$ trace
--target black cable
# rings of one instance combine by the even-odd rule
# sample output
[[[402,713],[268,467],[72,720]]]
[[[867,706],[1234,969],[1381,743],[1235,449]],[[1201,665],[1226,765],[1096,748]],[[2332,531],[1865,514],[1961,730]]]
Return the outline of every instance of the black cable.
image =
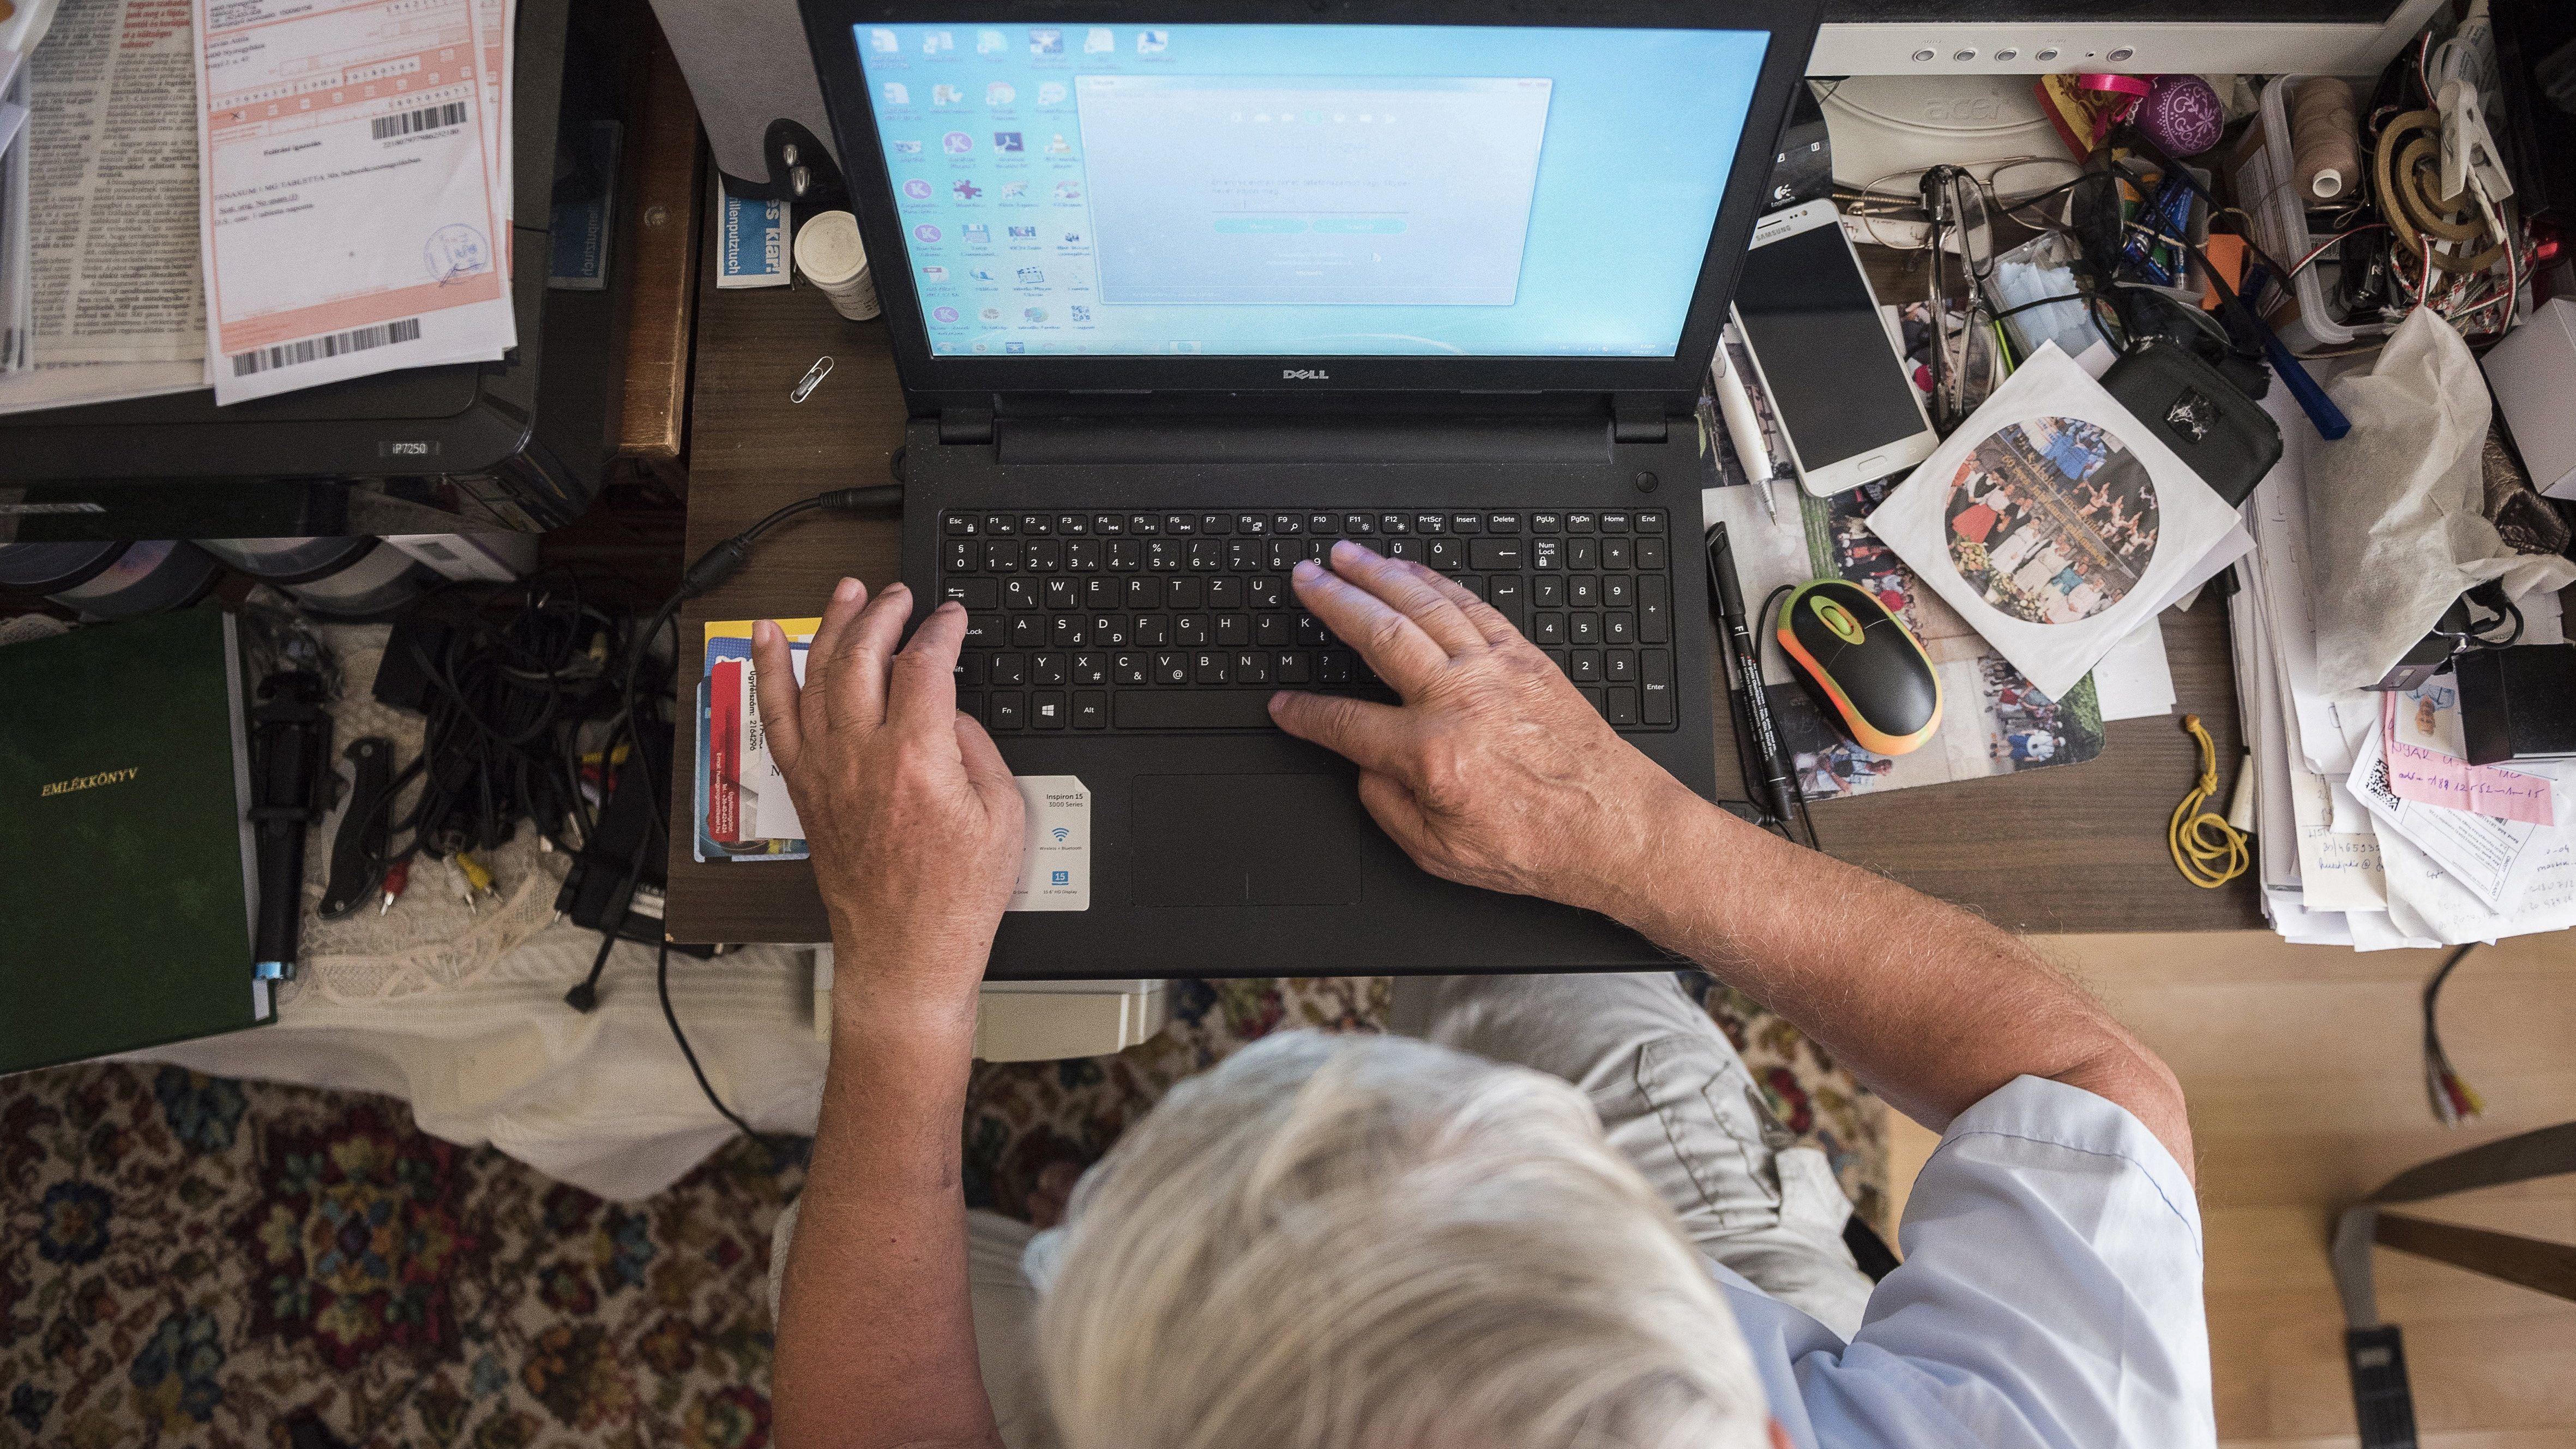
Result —
[[[652,769],[643,734],[643,696],[639,691],[644,663],[683,604],[713,589],[740,570],[763,535],[791,519],[813,511],[854,512],[902,504],[905,489],[900,482],[833,490],[780,507],[735,535],[709,548],[684,570],[679,588],[656,608],[645,626],[630,637],[609,758],[613,759],[615,740],[622,735],[650,798],[649,823],[625,883],[613,900],[631,911],[631,897],[653,846],[668,846],[669,783]],[[666,1023],[708,1102],[725,1119],[749,1137],[761,1136],[715,1093],[678,1020],[668,995],[668,932],[657,932],[657,991]],[[585,1012],[597,1006],[597,985],[617,936],[617,923],[605,922],[601,947],[586,981],[566,995],[567,1004]],[[900,471],[901,449],[888,465]],[[668,699],[670,689],[656,687],[656,697]],[[679,651],[675,640],[673,671],[678,669]]]
[[[2483,1105],[2452,1065],[2440,1038],[2437,1011],[2438,996],[2452,971],[2476,948],[2476,942],[2456,948],[2429,979],[2421,995],[2422,1045],[2428,1097],[2436,1119],[2449,1126],[2479,1113]]]
[[[745,1119],[725,1103],[714,1090],[676,1015],[669,991],[669,944],[666,936],[657,948],[656,983],[660,1006],[670,1033],[683,1055],[702,1093],[718,1113],[747,1137],[765,1141],[762,1135]]]

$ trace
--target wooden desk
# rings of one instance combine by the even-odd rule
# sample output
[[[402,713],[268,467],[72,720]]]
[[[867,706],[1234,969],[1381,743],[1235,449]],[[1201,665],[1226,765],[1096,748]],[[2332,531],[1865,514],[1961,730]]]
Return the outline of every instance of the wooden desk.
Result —
[[[2174,718],[2113,722],[2102,756],[2087,764],[1820,804],[1812,812],[1826,850],[2024,932],[2225,930],[2262,926],[2252,877],[2210,892],[2184,882],[2165,852],[2167,818],[2198,772],[2196,749]],[[847,323],[811,288],[701,293],[686,542],[690,558],[779,506],[830,488],[886,481],[888,456],[901,443],[904,412],[882,323]],[[695,761],[695,688],[705,620],[814,615],[843,573],[880,586],[899,570],[898,532],[892,519],[807,517],[778,530],[737,578],[684,609],[677,760]],[[682,941],[813,941],[829,933],[805,863],[698,864],[689,858],[688,790],[676,791],[668,927]],[[2240,755],[2225,609],[2214,601],[2162,620],[2181,711],[2198,713],[2212,732],[2230,783]],[[790,404],[788,391],[819,355],[833,356],[835,369],[805,404]],[[1722,753],[1730,753],[1722,685],[1712,685]],[[1730,793],[1740,774],[1726,757],[1716,777]]]

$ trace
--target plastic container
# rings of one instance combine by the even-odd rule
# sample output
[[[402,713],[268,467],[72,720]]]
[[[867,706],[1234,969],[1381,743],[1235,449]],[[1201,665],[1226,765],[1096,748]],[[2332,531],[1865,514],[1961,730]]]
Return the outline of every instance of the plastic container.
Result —
[[[2262,248],[2285,266],[2293,266],[2325,239],[2309,233],[2306,205],[2296,186],[2289,140],[2288,102],[2291,86],[2310,77],[2284,74],[2273,79],[2262,89],[2259,113],[2262,145],[2246,153],[2238,172],[2238,187]],[[2339,349],[2364,338],[2384,336],[2391,328],[2376,320],[2354,324],[2337,318],[2328,299],[2328,278],[2337,267],[2332,257],[2321,257],[2317,263],[2301,271],[2290,286],[2296,312],[2269,319],[2286,346],[2295,353]]]
[[[878,317],[881,309],[863,243],[853,213],[836,210],[816,214],[798,229],[792,249],[798,271],[829,298],[836,311],[849,320],[864,321]]]

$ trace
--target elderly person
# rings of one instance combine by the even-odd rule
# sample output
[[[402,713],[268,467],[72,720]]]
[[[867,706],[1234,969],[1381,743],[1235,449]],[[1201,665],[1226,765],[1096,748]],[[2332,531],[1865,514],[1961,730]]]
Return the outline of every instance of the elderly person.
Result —
[[[785,1449],[1737,1449],[1860,1446],[2186,1446],[2214,1441],[2189,1127],[2172,1073],[2103,1010],[2008,934],[1909,890],[1756,830],[1697,798],[1627,745],[1501,616],[1437,574],[1345,542],[1294,580],[1302,605],[1362,651],[1402,705],[1282,692],[1271,704],[1280,728],[1356,761],[1366,808],[1424,870],[1608,914],[1784,1015],[1898,1109],[1945,1134],[1910,1195],[1900,1266],[1872,1288],[1839,1239],[1849,1209],[1820,1159],[1773,1123],[1738,1058],[1670,975],[1399,979],[1392,1024],[1420,1039],[1283,1035],[1174,1090],[1077,1187],[1065,1226],[1043,1234],[962,1205],[959,1128],[980,976],[1021,856],[1021,802],[992,740],[954,707],[951,673],[966,620],[943,604],[899,647],[910,598],[842,581],[813,643],[805,687],[763,689],[763,718],[808,828],[839,961],[832,1062],[807,1187],[783,1239],[773,1427]],[[764,680],[792,679],[781,634],[764,624],[754,644]]]

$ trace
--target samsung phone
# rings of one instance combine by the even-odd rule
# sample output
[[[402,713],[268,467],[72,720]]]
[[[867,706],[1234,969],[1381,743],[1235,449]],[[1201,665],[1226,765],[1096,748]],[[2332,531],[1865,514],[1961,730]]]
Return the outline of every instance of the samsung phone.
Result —
[[[1757,225],[1736,291],[1733,312],[1786,439],[1802,486],[1823,497],[1909,468],[1932,453],[1939,441],[1831,201],[1818,200],[1766,216]]]

